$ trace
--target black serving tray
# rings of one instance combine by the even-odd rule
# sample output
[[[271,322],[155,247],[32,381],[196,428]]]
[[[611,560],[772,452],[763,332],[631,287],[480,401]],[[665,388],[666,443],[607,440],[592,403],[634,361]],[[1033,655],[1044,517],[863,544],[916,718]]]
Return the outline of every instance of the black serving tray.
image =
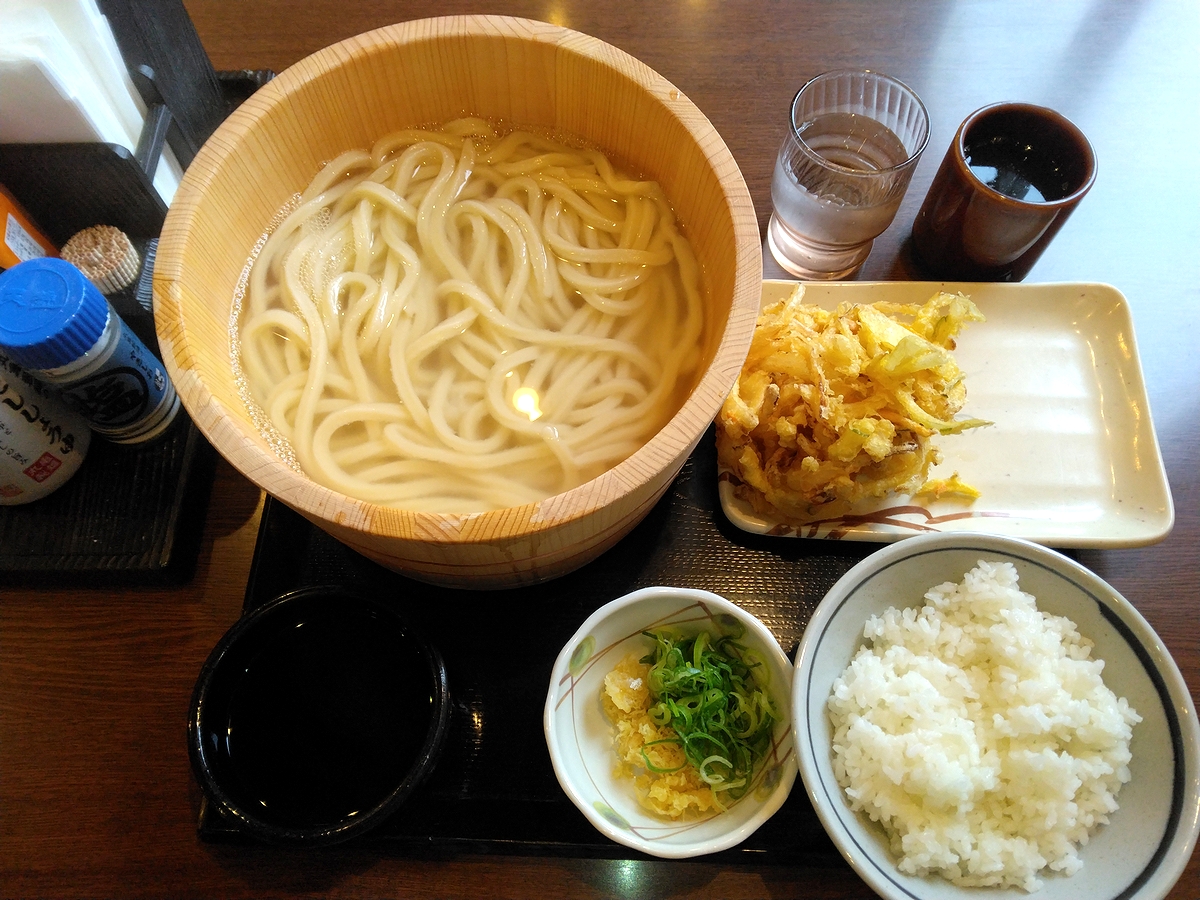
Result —
[[[841,575],[873,549],[871,544],[773,538],[745,533],[728,522],[718,503],[715,443],[711,428],[668,492],[636,529],[602,557],[573,573],[540,586],[503,591],[472,592],[428,586],[386,570],[350,550],[277,501],[267,498],[243,608],[248,611],[283,593],[319,583],[345,585],[389,600],[443,653],[449,673],[454,708],[443,754],[430,778],[387,824],[359,840],[420,857],[466,852],[616,858],[640,856],[597,833],[561,790],[553,773],[543,734],[542,715],[552,667],[559,651],[591,612],[610,600],[643,586],[666,585],[708,589],[726,597],[762,619],[791,657],[818,602]],[[740,846],[715,856],[732,862],[832,864],[838,857],[797,779],[791,796],[778,813]],[[249,841],[233,821],[205,803],[199,816],[199,835],[210,841]]]

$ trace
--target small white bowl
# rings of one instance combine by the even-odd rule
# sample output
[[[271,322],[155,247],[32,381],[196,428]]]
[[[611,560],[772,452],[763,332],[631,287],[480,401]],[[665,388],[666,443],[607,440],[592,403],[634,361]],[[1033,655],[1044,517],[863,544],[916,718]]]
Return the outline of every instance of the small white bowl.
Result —
[[[851,569],[828,593],[811,619],[796,654],[793,711],[799,768],[813,807],[839,850],[873,890],[888,900],[948,900],[972,894],[990,897],[1030,897],[1018,889],[962,889],[939,876],[915,877],[900,873],[881,827],[851,809],[832,769],[831,728],[825,705],[833,684],[862,643],[865,619],[890,607],[920,606],[927,589],[948,581],[957,583],[981,559],[1012,562],[1018,571],[1020,589],[1035,596],[1040,610],[1072,619],[1082,635],[1094,641],[1093,658],[1104,659],[1103,681],[1120,697],[1125,697],[1144,719],[1133,728],[1131,780],[1119,790],[1119,808],[1079,851],[1084,867],[1070,878],[1044,873],[1037,899],[1152,900],[1166,895],[1182,873],[1196,843],[1200,805],[1200,730],[1190,693],[1168,650],[1134,607],[1102,579],[1062,554],[1023,540],[988,535],[934,534],[910,538],[878,551]]]
[[[706,591],[652,586],[618,598],[594,612],[565,646],[555,662],[544,714],[545,734],[554,770],[563,790],[598,830],[620,844],[652,855],[667,858],[685,858],[724,850],[739,844],[775,813],[787,798],[797,775],[790,719],[792,667],[773,635],[759,620],[726,599]],[[629,652],[653,647],[642,631],[666,626],[727,631],[730,616],[746,629],[741,641],[761,654],[769,666],[769,687],[782,720],[776,724],[773,751],[757,774],[758,785],[727,812],[674,821],[656,815],[639,804],[631,781],[615,776],[618,761],[613,745],[613,731],[600,702],[604,676]]]

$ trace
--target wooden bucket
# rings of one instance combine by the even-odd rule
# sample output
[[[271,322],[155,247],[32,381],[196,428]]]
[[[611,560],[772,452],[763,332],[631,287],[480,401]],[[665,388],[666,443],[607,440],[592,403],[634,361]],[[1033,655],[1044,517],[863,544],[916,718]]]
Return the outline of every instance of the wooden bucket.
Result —
[[[434,584],[483,589],[534,583],[566,573],[598,556],[636,525],[663,494],[708,426],[741,369],[756,321],[762,275],[761,248],[752,201],[732,155],[704,115],[669,82],[624,52],[589,36],[545,23],[505,17],[465,16],[413,21],[372,31],[321,50],[281,73],[236,110],[208,141],[185,174],[162,231],[153,280],[156,328],[166,366],[189,414],[218,451],[250,480],[362,554],[394,570]],[[318,485],[284,463],[257,430],[238,392],[231,361],[230,316],[235,288],[252,249],[278,211],[311,180],[323,162],[401,127],[444,122],[466,114],[522,125],[549,127],[582,136],[637,172],[662,183],[702,268],[707,303],[702,375],[685,403],[663,429],[631,457],[591,482],[538,503],[470,516],[420,513],[362,502]]]

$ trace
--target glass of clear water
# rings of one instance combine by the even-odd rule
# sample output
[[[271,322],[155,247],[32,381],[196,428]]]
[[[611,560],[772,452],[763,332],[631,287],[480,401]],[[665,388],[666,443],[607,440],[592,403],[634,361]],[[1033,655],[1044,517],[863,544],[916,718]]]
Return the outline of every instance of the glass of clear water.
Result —
[[[929,136],[929,116],[919,97],[903,83],[884,74],[862,70],[839,70],[816,76],[802,87],[792,102],[790,127],[778,155],[772,181],[773,212],[768,229],[768,246],[781,267],[803,280],[838,280],[852,275],[866,260],[874,239],[891,224]]]

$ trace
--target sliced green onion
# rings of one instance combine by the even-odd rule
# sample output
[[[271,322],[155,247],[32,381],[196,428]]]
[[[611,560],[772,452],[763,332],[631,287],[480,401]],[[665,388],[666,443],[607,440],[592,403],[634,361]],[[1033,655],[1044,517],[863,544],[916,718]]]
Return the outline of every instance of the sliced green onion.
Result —
[[[664,631],[644,633],[655,642],[654,651],[641,660],[651,666],[647,680],[653,702],[648,714],[656,724],[673,728],[688,761],[714,792],[719,806],[727,808],[717,791],[734,801],[744,795],[752,781],[754,771],[771,749],[773,728],[778,716],[767,690],[768,672],[759,655],[727,635],[715,636],[703,631],[689,638]]]
[[[677,738],[666,738],[647,742],[641,747],[641,753],[646,768],[650,771],[659,774],[670,774],[684,769],[689,763],[686,761],[678,766],[668,768],[659,766],[651,761],[645,748],[657,745],[667,744],[682,745],[682,741]]]

